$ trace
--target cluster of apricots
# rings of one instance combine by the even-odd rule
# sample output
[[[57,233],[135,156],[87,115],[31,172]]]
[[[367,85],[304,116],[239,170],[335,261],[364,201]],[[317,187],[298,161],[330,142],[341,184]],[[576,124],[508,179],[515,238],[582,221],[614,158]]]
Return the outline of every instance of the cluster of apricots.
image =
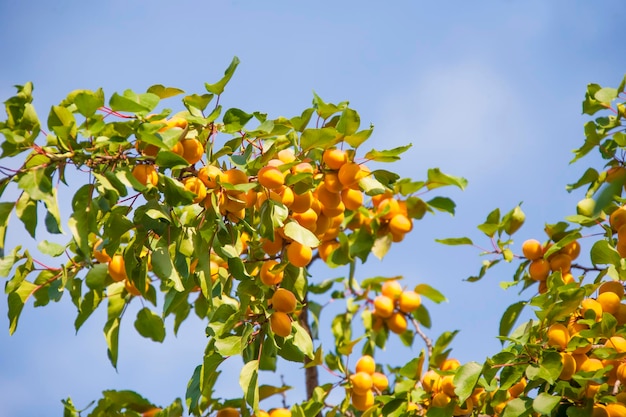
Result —
[[[380,394],[388,388],[389,384],[388,378],[382,373],[376,371],[376,364],[374,359],[369,355],[364,355],[358,359],[355,368],[355,373],[351,374],[349,380],[350,380],[351,400],[353,406],[359,411],[363,411],[371,407],[374,403],[374,393]]]
[[[613,231],[617,232],[617,240],[616,249],[619,254],[622,258],[626,258],[626,226],[626,206],[622,206],[617,209],[610,214],[609,221],[610,225]]]
[[[528,268],[528,273],[531,279],[539,282],[539,292],[544,294],[547,290],[547,278],[551,273],[559,271],[565,284],[575,282],[575,278],[571,273],[572,262],[579,256],[581,248],[578,241],[572,241],[559,250],[550,254],[547,258],[544,256],[552,244],[542,245],[537,239],[528,239],[523,243],[522,248],[523,255],[530,261]]]
[[[292,414],[291,411],[285,408],[273,408],[269,413],[262,410],[257,414],[252,417],[291,417]],[[242,415],[238,409],[231,407],[226,407],[218,410],[216,417],[239,417]]]
[[[464,415],[472,413],[474,406],[478,404],[480,399],[484,392],[483,388],[476,388],[470,397],[462,404],[458,404],[458,399],[455,392],[454,375],[456,371],[460,366],[460,362],[456,359],[445,359],[438,370],[431,369],[424,373],[421,379],[421,385],[426,394],[423,398],[420,399],[420,404],[413,402],[408,403],[407,410],[417,410],[418,414],[430,407],[441,408],[445,408],[453,401],[456,403],[453,416]]]
[[[382,326],[386,326],[389,330],[397,334],[401,334],[406,331],[408,324],[406,315],[410,314],[420,307],[421,303],[421,298],[419,294],[414,291],[408,290],[404,290],[399,282],[395,280],[391,280],[383,282],[380,295],[376,296],[373,302],[374,308],[373,313],[375,317],[374,330],[379,330]]]

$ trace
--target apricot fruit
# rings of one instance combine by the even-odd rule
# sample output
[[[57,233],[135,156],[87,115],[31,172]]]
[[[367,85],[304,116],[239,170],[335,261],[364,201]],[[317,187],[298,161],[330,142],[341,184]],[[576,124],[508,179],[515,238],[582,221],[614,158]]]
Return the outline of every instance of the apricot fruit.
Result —
[[[273,332],[277,335],[282,337],[286,337],[290,335],[292,327],[291,318],[284,312],[277,311],[272,313],[270,317],[270,326]]]
[[[352,387],[353,392],[359,395],[364,395],[373,388],[373,382],[372,377],[369,373],[365,372],[358,372],[351,375],[350,380]]]
[[[351,400],[353,407],[359,411],[364,411],[374,405],[374,396],[372,391],[368,390],[364,395],[360,395],[353,392]]]
[[[188,163],[192,165],[196,163],[201,160],[204,154],[204,148],[202,144],[199,140],[195,138],[189,139],[183,139],[176,143],[171,150],[175,153],[183,157]]]
[[[158,174],[156,169],[154,165],[148,164],[140,164],[133,167],[132,174],[141,184],[146,185],[150,184],[154,186],[158,185]]]
[[[296,296],[289,290],[282,288],[278,288],[271,298],[272,308],[273,306],[274,310],[286,313],[290,313],[294,312],[297,304]]]
[[[331,149],[327,149],[323,152],[322,159],[327,167],[333,170],[339,170],[348,160],[346,152],[339,149],[333,148]]]
[[[275,190],[279,188],[283,185],[285,180],[284,174],[275,166],[267,165],[258,170],[258,181],[262,186],[271,190]]]
[[[554,323],[549,327],[547,332],[548,344],[550,346],[555,347],[561,350],[565,350],[569,341],[570,337],[569,332],[566,326],[560,323]]]
[[[394,309],[394,301],[389,297],[385,295],[378,295],[374,300],[374,314],[382,318],[388,318],[392,316]]]
[[[297,267],[305,267],[311,262],[313,254],[311,248],[298,242],[295,241],[287,246],[287,258],[290,263]]]
[[[406,313],[411,313],[421,306],[421,299],[420,295],[413,291],[403,291],[400,295],[398,306],[400,310]]]
[[[113,281],[120,282],[127,279],[127,275],[125,267],[125,262],[123,256],[120,254],[115,254],[111,259],[108,264],[108,272],[111,277]]]
[[[364,355],[358,359],[356,363],[355,368],[356,372],[365,372],[371,375],[374,375],[376,365],[373,357],[369,355]]]
[[[541,244],[538,240],[534,239],[529,239],[524,241],[522,245],[522,251],[524,256],[528,259],[532,261],[537,260],[543,257],[543,249]]]
[[[406,317],[401,313],[395,312],[386,320],[386,324],[390,331],[397,334],[401,334],[405,332],[407,328],[408,324]]]
[[[282,270],[274,271],[271,270],[279,263],[275,260],[266,260],[261,267],[259,274],[261,281],[265,284],[269,286],[279,284],[283,279],[284,273]]]

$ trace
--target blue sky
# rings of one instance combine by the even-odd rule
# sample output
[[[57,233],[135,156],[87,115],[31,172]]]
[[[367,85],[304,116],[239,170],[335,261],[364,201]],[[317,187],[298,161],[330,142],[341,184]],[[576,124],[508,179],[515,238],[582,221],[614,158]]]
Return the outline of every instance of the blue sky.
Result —
[[[448,2],[446,8],[434,2],[355,2],[140,1],[114,2],[44,1],[0,2],[0,99],[13,95],[12,85],[35,82],[35,104],[41,118],[72,89],[103,87],[107,95],[129,88],[139,92],[155,83],[179,87],[190,93],[203,91],[203,83],[217,80],[235,54],[242,62],[222,99],[223,105],[267,112],[271,116],[294,116],[311,103],[313,89],[328,102],[347,100],[360,112],[363,125],[371,122],[377,127],[369,145],[380,150],[413,142],[413,147],[395,168],[404,176],[422,178],[431,166],[469,179],[467,191],[448,191],[458,204],[456,217],[440,214],[416,223],[414,231],[381,262],[375,260],[358,272],[359,277],[403,275],[408,286],[424,282],[443,290],[450,302],[437,306],[427,303],[435,324],[428,334],[435,337],[444,330],[462,330],[453,344],[453,355],[463,361],[482,360],[499,349],[496,337],[499,318],[506,307],[518,299],[517,289],[502,291],[497,283],[511,279],[512,268],[497,268],[478,284],[461,281],[479,269],[478,250],[438,246],[434,238],[467,235],[481,242],[475,227],[495,206],[507,211],[521,201],[528,221],[515,239],[520,243],[531,236],[544,240],[543,225],[573,213],[582,193],[566,194],[565,184],[574,182],[590,162],[598,164],[592,157],[570,166],[571,150],[583,143],[581,103],[588,82],[617,86],[626,69],[621,26],[626,14],[620,1],[518,1]],[[71,396],[79,407],[85,406],[105,389],[133,389],[162,405],[184,395],[186,384],[206,345],[202,324],[195,319],[184,325],[177,339],[170,335],[162,346],[136,336],[130,320],[123,324],[118,373],[108,363],[103,335],[104,312],[96,313],[76,336],[73,330],[74,309],[68,299],[44,309],[26,307],[15,336],[0,331],[0,417],[61,414],[60,399]],[[376,357],[397,364],[416,355],[423,346],[403,347],[398,341]],[[225,392],[238,394],[238,361],[224,367]],[[30,241],[13,217],[9,234],[16,244]],[[334,277],[339,273],[318,265],[313,268],[315,279]],[[284,371],[287,384],[302,386],[300,374]],[[304,391],[298,387],[289,398],[298,401]],[[6,303],[0,303],[0,317],[6,317]],[[277,378],[267,375],[262,383],[277,382]]]

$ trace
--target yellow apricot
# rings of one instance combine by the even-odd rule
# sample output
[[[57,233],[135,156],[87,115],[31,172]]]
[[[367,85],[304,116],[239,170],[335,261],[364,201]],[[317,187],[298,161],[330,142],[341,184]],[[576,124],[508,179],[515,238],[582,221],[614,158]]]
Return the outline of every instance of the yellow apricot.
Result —
[[[612,348],[618,353],[626,353],[626,339],[620,336],[611,336],[605,343],[605,347]]]
[[[101,240],[103,239],[98,239],[94,244],[94,257],[98,262],[103,263],[108,263],[111,259],[111,257],[107,254],[105,249],[101,246],[103,241]],[[102,247],[101,251],[99,248],[101,248]]]
[[[269,416],[270,417],[291,417],[292,415],[291,411],[285,408],[275,408],[270,411]]]
[[[565,380],[570,380],[576,371],[576,362],[570,353],[566,352],[561,352],[562,362],[563,366],[558,379]]]
[[[596,321],[600,321],[602,317],[603,310],[601,305],[596,299],[587,298],[582,300],[581,305],[581,312],[583,316],[586,316],[587,312],[591,310],[594,312]]]
[[[509,388],[508,391],[510,395],[512,398],[516,398],[523,393],[527,385],[527,381],[525,377],[521,377],[523,378],[518,382]]]
[[[284,274],[282,270],[276,271],[270,270],[278,264],[278,262],[274,260],[267,260],[264,261],[259,274],[261,281],[265,284],[269,286],[279,284],[283,279]]]
[[[279,160],[286,164],[289,163],[294,162],[296,158],[295,155],[294,150],[290,148],[280,150],[277,154],[277,156]]]
[[[232,168],[224,171],[225,177],[225,182],[226,182],[232,185],[235,185],[248,183],[248,175],[243,171],[236,168]]]
[[[618,231],[626,222],[626,207],[620,207],[611,213],[609,217],[609,222],[611,226],[614,231]]]
[[[338,173],[339,182],[340,181],[344,187],[349,187],[359,182],[361,170],[360,166],[353,162],[347,162],[341,166]]]
[[[454,370],[460,367],[461,365],[459,360],[454,358],[449,358],[445,360],[444,361],[439,368],[444,371],[449,371]]]
[[[287,260],[292,264],[297,267],[305,267],[311,262],[313,254],[311,248],[296,241],[295,241],[287,246]]]
[[[262,186],[272,190],[274,190],[280,187],[284,184],[285,178],[283,173],[276,166],[267,165],[258,170],[258,181]]]
[[[369,373],[365,372],[358,372],[351,375],[350,380],[352,387],[353,392],[359,395],[364,395],[373,388],[373,382],[372,377]]]
[[[221,409],[217,412],[217,417],[240,417],[240,413],[237,409],[230,407],[226,407]]]
[[[146,185],[150,184],[154,186],[158,185],[158,174],[156,169],[154,165],[150,164],[140,164],[133,167],[132,174],[141,184]]]
[[[388,318],[392,316],[394,309],[394,301],[390,298],[384,295],[378,295],[374,300],[374,314],[382,318]]]
[[[377,208],[377,214],[383,219],[390,220],[396,215],[401,213],[399,202],[394,198],[388,198],[381,201]]]
[[[565,254],[569,256],[571,260],[575,260],[579,255],[581,250],[581,247],[578,241],[573,241],[561,248],[560,252]]]
[[[312,192],[308,190],[301,194],[294,193],[293,200],[292,205],[291,203],[290,210],[294,213],[302,213],[306,211],[311,208],[311,205],[313,200],[313,196]]]
[[[550,266],[549,262],[543,259],[539,259],[532,261],[529,265],[528,271],[531,278],[535,281],[545,281],[548,276],[549,276],[550,272]]]
[[[453,397],[456,395],[454,391],[455,390],[455,386],[453,381],[454,377],[454,375],[446,375],[442,377],[441,384],[441,391],[448,395],[448,396]]]
[[[560,323],[553,323],[548,329],[547,333],[548,341],[548,345],[559,348],[561,350],[565,350],[569,341],[570,336],[568,330],[566,326]]]
[[[108,264],[108,272],[112,279],[117,282],[120,282],[127,279],[127,275],[125,267],[125,262],[123,256],[120,254],[115,254],[111,259]]]
[[[541,244],[538,240],[534,239],[527,239],[522,245],[522,251],[524,256],[528,259],[532,261],[537,260],[543,257],[543,249]]]
[[[183,139],[176,143],[171,150],[181,156],[190,164],[194,164],[201,160],[204,154],[204,149],[202,144],[199,140],[195,138],[189,139]]]
[[[286,337],[290,335],[292,326],[291,323],[291,318],[284,312],[277,311],[272,313],[270,317],[270,326],[273,332],[277,335],[282,337]]]
[[[438,373],[431,369],[426,372],[422,377],[421,381],[422,387],[427,393],[436,392],[440,390],[441,384],[441,377]]]
[[[341,182],[340,182],[338,177],[338,173],[330,171],[324,174],[324,178],[323,180],[326,188],[330,191],[335,193],[339,193],[345,188]]]
[[[218,167],[213,165],[208,165],[199,169],[197,175],[200,180],[204,183],[207,188],[213,189],[218,187],[220,182],[225,181],[226,177],[222,170]]]
[[[386,323],[389,330],[397,334],[400,334],[406,331],[408,324],[406,317],[402,313],[394,312],[390,317],[386,319]]]
[[[405,215],[400,213],[393,216],[390,220],[388,225],[390,230],[392,234],[405,234],[411,231],[413,227],[412,220]]]
[[[355,367],[356,372],[365,372],[371,375],[374,375],[376,365],[373,357],[369,355],[362,355],[357,361]]]
[[[356,190],[349,188],[345,188],[340,192],[342,202],[343,202],[346,209],[353,211],[358,210],[363,204],[363,194],[360,190]]]
[[[321,259],[326,263],[328,259],[334,251],[338,250],[341,246],[339,242],[335,240],[328,240],[321,242],[318,248],[318,253]]]
[[[382,373],[376,372],[375,371],[372,375],[373,387],[380,392],[381,392],[387,389],[389,385],[389,381],[387,377],[387,376]]]
[[[364,395],[360,395],[353,392],[352,395],[351,400],[353,407],[359,411],[364,411],[373,406],[374,404],[374,397],[372,391],[368,390]]]
[[[291,217],[295,220],[302,226],[307,229],[314,232],[317,225],[318,214],[311,208],[310,208],[305,211],[300,213],[293,213]]]
[[[591,417],[610,417],[606,408],[604,404],[598,403],[597,403],[593,405],[593,407]]]
[[[143,155],[147,156],[156,157],[160,149],[158,146],[152,144],[148,144],[141,141],[142,140],[137,140],[135,143],[135,149]]]
[[[597,298],[598,303],[602,306],[602,311],[615,315],[618,311],[621,303],[621,299],[618,295],[613,292],[608,291],[599,294]]]
[[[431,404],[433,407],[442,408],[446,407],[451,401],[451,400],[450,396],[449,396],[443,392],[436,393],[433,397]]]
[[[559,253],[551,257],[549,261],[551,271],[562,271],[560,272],[565,273],[570,272],[572,259],[567,255],[563,253]]]
[[[283,288],[278,288],[271,298],[272,307],[277,311],[288,313],[295,311],[296,305],[297,303],[295,295],[290,291]]]
[[[199,178],[195,177],[186,177],[183,181],[184,188],[189,191],[197,195],[193,198],[193,203],[200,203],[206,198],[207,192],[206,186],[204,184]]]
[[[420,295],[413,291],[403,291],[400,296],[398,306],[400,310],[406,313],[411,313],[421,306],[421,299]]]
[[[339,170],[348,160],[346,152],[339,149],[333,148],[331,149],[326,149],[323,153],[322,159],[325,164],[329,168],[333,170]]]
[[[626,417],[626,405],[625,405],[621,403],[607,403],[605,407],[609,416],[610,417]]]
[[[620,299],[624,296],[624,286],[622,282],[620,281],[605,281],[598,289],[598,293],[601,294],[605,292],[612,292],[618,295]]]
[[[383,283],[381,287],[381,293],[386,296],[393,300],[398,300],[403,291],[401,284],[396,280],[388,280]]]
[[[261,241],[261,246],[264,252],[271,256],[275,255],[282,249],[283,245],[283,238],[277,233],[275,233],[273,242],[267,238],[263,238],[259,241]]]

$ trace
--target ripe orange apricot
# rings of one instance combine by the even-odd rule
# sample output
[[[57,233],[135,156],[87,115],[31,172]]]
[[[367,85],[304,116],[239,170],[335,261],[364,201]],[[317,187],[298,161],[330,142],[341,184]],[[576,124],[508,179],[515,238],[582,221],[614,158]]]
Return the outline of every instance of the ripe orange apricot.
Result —
[[[528,271],[531,278],[536,281],[545,281],[550,273],[550,263],[542,258],[530,262],[529,266]]]
[[[337,172],[329,171],[324,174],[324,178],[323,180],[327,189],[332,192],[336,193],[340,193],[344,188],[343,184],[339,180]]]
[[[277,311],[270,316],[270,326],[273,332],[277,335],[282,337],[286,337],[290,335],[292,326],[291,322],[291,318],[286,313]]]
[[[424,390],[429,393],[436,392],[440,390],[441,382],[441,377],[438,373],[431,369],[426,372],[422,377],[421,383]]]
[[[338,178],[341,183],[344,187],[350,187],[358,183],[361,178],[361,167],[357,164],[353,162],[347,162],[341,166],[338,173]]]
[[[388,225],[390,230],[392,234],[400,234],[404,235],[412,230],[413,226],[412,220],[405,215],[400,213],[393,216],[390,220]]]
[[[318,213],[316,213],[311,207],[305,211],[301,213],[293,213],[291,217],[295,220],[302,226],[307,229],[314,232],[315,230],[318,217]]]
[[[193,203],[198,203],[202,202],[206,198],[207,192],[206,186],[204,184],[199,178],[195,177],[188,177],[183,180],[184,188],[189,191],[197,195],[193,198]]]
[[[204,148],[202,144],[199,140],[195,138],[189,139],[183,139],[176,143],[171,150],[175,153],[181,156],[190,164],[194,164],[201,160],[204,154]]]
[[[623,297],[625,292],[623,283],[620,281],[605,281],[598,289],[598,293],[601,294],[605,292],[612,292],[616,294],[620,297],[620,299]]]
[[[442,377],[441,384],[441,391],[448,395],[448,396],[452,397],[456,396],[455,391],[454,393],[455,387],[453,380],[454,376],[455,375],[446,375]]]
[[[325,207],[330,208],[334,208],[338,206],[342,202],[340,193],[331,192],[325,185],[322,181],[318,186],[316,190],[317,197],[321,204]]]
[[[595,320],[600,321],[602,317],[603,310],[601,304],[597,300],[589,298],[584,298],[581,303],[581,312],[583,316],[586,316],[588,311],[593,311],[595,315]]]
[[[134,166],[131,173],[141,184],[145,185],[150,184],[154,186],[158,185],[158,174],[156,168],[151,164],[140,164]]]
[[[524,256],[528,259],[532,261],[542,258],[543,254],[543,249],[541,244],[538,240],[534,239],[527,239],[522,245],[522,251]]]
[[[226,177],[224,181],[232,185],[235,185],[248,183],[248,175],[243,171],[236,168],[232,168],[224,171]]]
[[[142,294],[141,293],[134,283],[130,281],[127,277],[124,281],[124,285],[127,292],[132,295],[135,296],[139,296]],[[145,287],[145,291],[148,291],[150,284],[149,285],[149,280],[146,280]]]
[[[295,241],[287,246],[287,258],[290,263],[297,267],[305,267],[311,262],[313,254],[311,248],[298,242]]]
[[[351,375],[350,378],[351,383],[353,392],[359,395],[364,395],[373,388],[373,382],[372,377],[369,373],[363,372],[358,372]]]
[[[442,371],[447,371],[454,370],[460,367],[461,365],[460,361],[458,359],[454,358],[448,358],[442,363],[440,367]]]
[[[618,231],[621,227],[626,224],[626,207],[620,207],[612,212],[609,218],[609,222],[611,226],[614,231]]]
[[[323,153],[322,159],[325,164],[329,168],[333,170],[339,170],[347,161],[347,155],[345,151],[335,148],[330,149],[326,149]]]
[[[311,206],[313,199],[313,195],[311,191],[308,190],[301,194],[294,193],[293,201],[290,207],[290,210],[295,213],[302,213],[306,211],[311,208]]]
[[[421,304],[421,299],[420,295],[413,291],[403,291],[400,296],[398,306],[400,310],[406,313],[411,313],[417,309]]]
[[[389,385],[389,381],[387,377],[387,376],[382,373],[376,372],[375,371],[372,375],[373,387],[380,392],[381,392],[387,389]]]
[[[279,151],[277,154],[278,159],[284,163],[287,164],[295,161],[295,155],[294,150],[290,148],[286,148]]]
[[[359,411],[364,411],[374,405],[374,396],[371,390],[369,390],[363,395],[359,395],[353,392],[351,400],[353,407]]]
[[[226,407],[221,409],[217,412],[217,417],[240,417],[240,413],[237,409],[230,407]]]
[[[280,188],[284,184],[285,178],[282,172],[275,166],[267,165],[258,170],[258,182],[264,187],[273,190]]]
[[[283,238],[276,232],[274,236],[274,242],[267,238],[262,238],[261,241],[262,248],[265,253],[271,256],[275,255],[282,249],[283,245]]]
[[[105,249],[101,246],[103,241],[101,240],[103,239],[98,239],[94,244],[94,257],[98,262],[103,263],[108,263],[111,259],[111,257],[107,254]],[[101,250],[99,249],[102,248]]]
[[[297,301],[295,296],[292,292],[288,290],[283,288],[278,288],[271,298],[272,307],[277,311],[286,313],[290,313],[294,312],[296,307]]]
[[[369,355],[362,355],[357,361],[355,367],[356,372],[365,372],[371,375],[374,375],[376,365],[373,357]]]
[[[598,303],[602,306],[602,311],[615,315],[618,311],[621,303],[621,299],[618,295],[613,292],[608,291],[599,294],[597,298]]]
[[[347,188],[342,190],[340,194],[342,202],[343,202],[346,209],[353,211],[358,210],[363,204],[363,194],[360,190],[350,189],[352,188]]]
[[[405,332],[407,328],[408,324],[405,316],[401,313],[395,312],[387,320],[386,318],[386,323],[390,331],[391,331],[397,334],[400,334]]]
[[[291,411],[285,408],[276,408],[271,410],[268,416],[271,417],[291,417],[292,415]]]
[[[611,336],[605,343],[605,347],[612,348],[618,353],[626,353],[626,339],[620,336]]]
[[[219,185],[218,181],[220,182],[225,180],[226,176],[220,168],[214,165],[208,165],[199,169],[197,175],[200,180],[204,183],[207,188],[217,188]]]
[[[381,287],[381,293],[386,296],[393,300],[399,299],[403,291],[401,284],[396,280],[388,280],[383,283]]]
[[[381,201],[377,208],[377,213],[382,219],[391,220],[395,215],[400,214],[401,211],[399,203],[395,198],[388,198]]]
[[[374,300],[374,314],[380,317],[385,318],[389,318],[392,316],[394,308],[394,301],[390,298],[384,295],[378,295]]]
[[[626,417],[626,405],[617,402],[615,403],[607,403],[605,406],[609,417]]]
[[[108,264],[108,272],[111,277],[114,281],[119,282],[127,279],[127,274],[125,268],[125,262],[123,256],[120,254],[115,254],[111,259]]]
[[[269,286],[279,284],[283,279],[284,274],[283,270],[275,271],[270,270],[279,263],[275,260],[268,260],[264,261],[259,274],[261,281],[265,284]]]
[[[431,404],[433,407],[440,408],[445,408],[451,401],[451,400],[450,396],[449,396],[443,392],[436,393],[433,397]]]
[[[318,248],[318,253],[321,259],[326,263],[328,259],[335,250],[339,249],[341,245],[338,241],[334,240],[328,240],[321,242]]]
[[[509,388],[508,392],[512,398],[516,398],[523,393],[527,385],[527,381],[525,377],[521,377],[523,378],[518,382]]]
[[[561,248],[560,252],[565,254],[569,256],[571,260],[574,260],[580,255],[581,247],[578,241],[573,241]]]
[[[560,323],[554,323],[549,327],[547,332],[548,344],[550,346],[556,347],[561,350],[565,350],[567,346],[570,337],[569,332],[566,326]]]
[[[563,273],[568,273],[571,269],[571,264],[572,260],[569,255],[562,253],[558,253],[550,258],[549,262],[551,271],[560,271]]]
[[[576,371],[576,362],[571,353],[565,352],[561,352],[562,362],[563,366],[558,379],[565,380],[570,380]]]
[[[259,410],[259,413],[257,414],[253,414],[253,417],[270,417],[270,414],[263,410]]]
[[[135,143],[135,149],[143,155],[147,156],[156,157],[160,148],[157,146],[152,144],[148,144],[141,141],[142,140],[137,140]]]

